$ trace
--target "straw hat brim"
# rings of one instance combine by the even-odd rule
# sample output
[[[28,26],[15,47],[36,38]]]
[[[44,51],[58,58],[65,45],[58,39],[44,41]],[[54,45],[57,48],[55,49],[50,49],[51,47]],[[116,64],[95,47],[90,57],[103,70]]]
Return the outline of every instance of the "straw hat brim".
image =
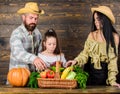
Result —
[[[111,10],[103,6],[101,7],[95,8],[91,8],[92,13],[95,13],[93,12],[97,11],[104,14],[105,15],[110,19],[113,24],[115,23],[115,18]]]
[[[28,8],[22,8],[18,10],[17,13],[20,14],[31,13],[36,14],[40,14],[38,15],[43,14],[44,14],[44,10],[36,11],[34,11]]]

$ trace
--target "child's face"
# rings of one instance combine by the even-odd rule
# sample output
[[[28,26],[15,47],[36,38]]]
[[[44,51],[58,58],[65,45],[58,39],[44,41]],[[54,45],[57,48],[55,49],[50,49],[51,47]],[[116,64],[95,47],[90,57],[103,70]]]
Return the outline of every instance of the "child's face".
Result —
[[[44,43],[45,48],[46,46],[46,51],[50,53],[53,53],[56,47],[56,38],[52,37],[47,37],[45,42]]]

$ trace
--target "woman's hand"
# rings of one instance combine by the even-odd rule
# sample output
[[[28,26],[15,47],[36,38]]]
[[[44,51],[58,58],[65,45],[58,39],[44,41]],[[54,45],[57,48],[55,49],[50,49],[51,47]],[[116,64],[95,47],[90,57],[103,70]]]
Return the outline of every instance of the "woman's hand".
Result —
[[[111,85],[119,88],[120,88],[120,84],[116,83],[117,84]]]
[[[71,66],[76,64],[78,62],[75,60],[68,60],[70,61],[66,62],[66,67]]]

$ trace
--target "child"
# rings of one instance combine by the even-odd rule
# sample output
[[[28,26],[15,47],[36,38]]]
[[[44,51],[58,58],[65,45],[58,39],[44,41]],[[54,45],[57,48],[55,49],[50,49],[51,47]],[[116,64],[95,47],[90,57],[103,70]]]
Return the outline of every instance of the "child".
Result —
[[[61,53],[61,49],[60,51],[57,35],[56,33],[53,29],[49,29],[45,34],[43,40],[42,48],[42,52],[37,55],[45,62],[45,63],[47,67],[49,67],[55,64],[56,61],[60,61],[61,62],[61,66],[65,67],[66,63],[65,65],[66,61],[66,60],[63,53]]]

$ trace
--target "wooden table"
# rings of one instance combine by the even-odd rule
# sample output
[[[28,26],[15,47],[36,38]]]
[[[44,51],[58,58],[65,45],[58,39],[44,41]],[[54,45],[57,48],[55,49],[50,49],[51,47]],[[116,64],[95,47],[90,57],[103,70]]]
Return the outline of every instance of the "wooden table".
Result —
[[[120,89],[116,87],[108,86],[90,86],[85,89],[45,89],[39,88],[35,89],[33,88],[19,87],[13,87],[5,85],[4,86],[0,86],[0,94],[84,94],[82,93],[90,94],[94,93],[99,94],[97,93],[102,94],[109,94],[118,93],[116,94],[120,93]]]

